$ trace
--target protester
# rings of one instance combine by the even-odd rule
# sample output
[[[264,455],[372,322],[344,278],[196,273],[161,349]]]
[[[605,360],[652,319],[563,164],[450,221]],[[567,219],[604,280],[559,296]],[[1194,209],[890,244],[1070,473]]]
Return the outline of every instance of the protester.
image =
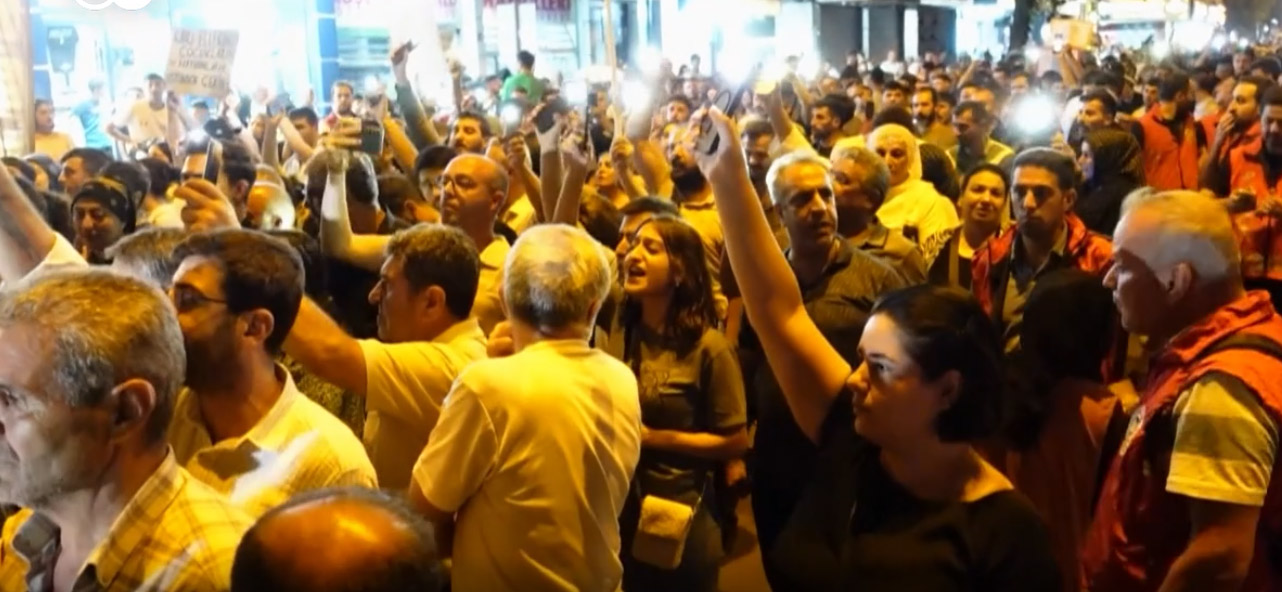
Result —
[[[55,130],[53,103],[45,99],[36,99],[35,104],[35,116],[34,151],[56,160],[61,159],[66,153],[75,148],[75,144],[68,134]]]
[[[854,246],[887,262],[898,272],[906,286],[924,282],[926,271],[921,250],[900,231],[888,228],[881,223],[876,214],[890,189],[890,172],[884,161],[868,149],[856,147],[842,147],[834,152],[831,162],[831,180],[836,208],[837,231]]]
[[[1145,179],[1148,185],[1159,190],[1186,189],[1196,189],[1198,185],[1198,163],[1208,143],[1203,128],[1197,124],[1193,118],[1194,103],[1188,75],[1176,72],[1161,79],[1158,85],[1157,102],[1138,119],[1134,132],[1143,151]]]
[[[954,109],[953,125],[957,139],[957,145],[947,151],[957,165],[957,170],[964,173],[972,170],[980,164],[985,163],[996,165],[1009,172],[1015,153],[1011,148],[991,137],[996,122],[994,113],[982,103],[974,101],[964,101]]]
[[[60,160],[62,169],[58,179],[67,195],[74,196],[79,193],[83,185],[98,174],[111,160],[107,154],[97,150],[85,148],[77,148],[66,153]]]
[[[1074,211],[1089,230],[1110,237],[1119,219],[1121,205],[1126,196],[1145,184],[1142,152],[1133,135],[1115,128],[1103,128],[1088,131],[1082,144],[1078,164],[1083,179],[1082,192],[1074,207]]]
[[[901,231],[908,238],[916,242],[956,225],[957,221],[956,209],[948,199],[940,194],[930,183],[922,180],[920,154],[914,137],[909,129],[895,124],[888,124],[875,129],[869,137],[868,145],[886,164],[890,173],[890,187],[884,200],[877,210],[877,219],[888,228]]]
[[[962,193],[958,202],[961,224],[926,240],[921,246],[926,258],[932,261],[928,273],[929,283],[936,285],[952,286],[970,290],[972,285],[972,261],[976,252],[992,238],[1001,234],[1009,212],[1008,199],[1008,180],[1004,171],[998,166],[985,163],[976,167],[962,180]]]
[[[1264,292],[1245,292],[1233,226],[1220,203],[1191,192],[1142,192],[1127,198],[1115,236],[1112,266],[1105,279],[1128,331],[1147,336],[1158,349],[1148,372],[1148,381],[1106,478],[1082,556],[1085,589],[1102,592],[1171,589],[1225,589],[1266,590],[1277,586],[1278,573],[1269,558],[1277,534],[1275,485],[1270,479],[1275,464],[1281,395],[1275,378],[1282,369],[1282,323]]]

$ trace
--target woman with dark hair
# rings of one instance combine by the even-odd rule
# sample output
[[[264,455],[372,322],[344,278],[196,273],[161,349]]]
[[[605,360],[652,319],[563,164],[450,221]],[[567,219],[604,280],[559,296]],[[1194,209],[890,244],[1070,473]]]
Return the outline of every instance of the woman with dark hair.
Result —
[[[1111,237],[1120,217],[1121,204],[1127,195],[1145,184],[1142,150],[1134,136],[1128,132],[1115,128],[1103,128],[1088,131],[1081,147],[1079,162],[1084,182],[1082,191],[1073,210],[1089,230]]]
[[[25,156],[24,160],[35,168],[36,177],[34,181],[38,189],[45,191],[61,192],[63,190],[59,177],[61,173],[61,165],[47,155],[39,153],[35,153]]]
[[[769,242],[770,230],[752,188],[733,123],[716,110],[696,117],[710,117],[722,143],[713,155],[699,154],[700,168],[711,183],[725,231],[727,250],[742,292],[745,307],[797,425],[828,463],[841,463],[849,469],[816,471],[807,482],[807,490],[769,554],[777,567],[771,588],[791,591],[853,589],[868,591],[1056,591],[1061,583],[1043,524],[1035,509],[1015,491],[1008,479],[979,455],[973,444],[991,437],[999,426],[1003,402],[1002,346],[996,329],[975,298],[959,289],[925,285],[892,292],[876,303],[860,340],[861,365],[852,369],[806,314],[800,290],[784,255]],[[835,437],[853,414],[853,437]]]
[[[1027,300],[1021,332],[1021,351],[1015,365],[1017,391],[1005,432],[1011,451],[1005,455],[1004,470],[1018,490],[1029,498],[1047,523],[1052,545],[1063,579],[1063,590],[1078,590],[1078,552],[1090,520],[1092,499],[1097,486],[1101,450],[1112,419],[1125,417],[1118,397],[1103,382],[1101,360],[1106,357],[1113,342],[1116,312],[1110,291],[1102,285],[1097,277],[1074,268],[1053,271],[1039,278]]]
[[[716,504],[714,482],[718,462],[740,458],[748,448],[744,387],[732,345],[718,332],[716,311],[701,237],[693,227],[677,218],[659,215],[638,228],[623,264],[625,298],[622,323],[626,346],[624,358],[637,375],[642,414],[642,452],[630,493],[620,518],[624,572],[623,590],[630,592],[666,590],[716,592],[722,548],[720,528],[715,519]],[[675,568],[659,567],[633,553],[640,522],[649,516],[650,498],[668,500],[694,509],[683,551]]]
[[[1005,172],[997,165],[984,163],[977,166],[967,174],[962,183],[963,191],[957,203],[962,224],[925,240],[922,247],[926,257],[931,262],[928,274],[929,282],[936,285],[947,285],[969,289],[971,284],[971,259],[975,251],[989,239],[999,233],[1008,219],[1008,181]]]
[[[933,144],[927,143],[921,143],[918,147],[920,152],[922,171],[922,180],[929,182],[942,195],[955,203],[958,199],[960,191],[958,186],[957,171],[955,165],[945,150]]]

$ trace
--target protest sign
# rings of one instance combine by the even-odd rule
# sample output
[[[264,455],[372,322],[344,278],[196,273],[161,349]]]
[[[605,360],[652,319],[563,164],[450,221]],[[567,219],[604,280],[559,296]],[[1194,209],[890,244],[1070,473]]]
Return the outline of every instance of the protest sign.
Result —
[[[180,28],[173,31],[169,60],[165,77],[170,90],[182,94],[223,98],[231,92],[231,73],[238,45],[239,32],[230,30],[197,30]]]

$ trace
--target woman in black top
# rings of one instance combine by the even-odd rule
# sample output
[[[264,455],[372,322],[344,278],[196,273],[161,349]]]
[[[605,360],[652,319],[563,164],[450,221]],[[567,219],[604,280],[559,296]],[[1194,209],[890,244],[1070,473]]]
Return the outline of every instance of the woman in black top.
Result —
[[[732,346],[717,329],[717,317],[703,243],[696,229],[678,218],[660,215],[644,223],[629,240],[630,247],[623,262],[625,297],[622,322],[626,345],[624,359],[637,375],[643,425],[641,456],[620,519],[624,571],[622,588],[627,592],[717,592],[719,565],[723,550],[720,528],[714,518],[716,463],[742,457],[747,447],[745,396],[742,378]],[[632,551],[639,518],[640,502],[646,496],[654,496],[696,508],[678,567],[666,569],[635,560]]]
[[[927,275],[929,283],[936,285],[947,285],[970,289],[971,281],[971,259],[974,251],[990,238],[1000,233],[1009,210],[1007,176],[999,166],[985,163],[973,168],[962,181],[963,190],[958,203],[962,224],[955,228],[939,233],[923,242],[922,248],[927,259],[932,261]]]
[[[884,296],[874,309],[859,344],[864,363],[852,369],[806,316],[800,292],[783,255],[771,246],[770,232],[751,186],[733,123],[716,110],[697,115],[711,118],[721,144],[712,155],[698,154],[700,168],[711,183],[725,232],[727,251],[741,288],[745,307],[799,427],[820,449],[819,454],[846,454],[850,469],[811,475],[808,492],[775,548],[788,553],[789,590],[934,591],[1056,591],[1061,584],[1043,523],[1029,503],[1013,490],[1010,481],[980,457],[971,443],[992,435],[1002,408],[1001,347],[996,330],[974,298],[957,289],[932,286],[917,286]],[[772,167],[770,184],[777,197],[824,190],[825,180],[785,156]],[[827,437],[829,425],[853,409],[856,442],[847,447]]]
[[[1079,162],[1084,182],[1082,192],[1073,209],[1089,230],[1111,237],[1120,217],[1121,205],[1126,196],[1145,184],[1145,180],[1141,147],[1133,135],[1120,129],[1111,127],[1088,131],[1082,144]]]

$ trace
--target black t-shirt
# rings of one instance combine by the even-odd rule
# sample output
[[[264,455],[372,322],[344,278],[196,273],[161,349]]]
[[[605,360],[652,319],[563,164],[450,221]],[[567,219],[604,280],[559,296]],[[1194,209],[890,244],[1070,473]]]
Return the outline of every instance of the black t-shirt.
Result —
[[[775,569],[770,582],[774,589],[800,592],[838,590],[905,592],[947,592],[1060,591],[1061,580],[1045,527],[1033,506],[1015,491],[998,492],[972,502],[934,502],[917,499],[890,477],[879,462],[879,448],[855,436],[839,435],[836,422],[849,420],[849,403],[840,398],[825,426],[820,455],[847,469],[816,471],[807,482],[807,490],[769,557]]]
[[[955,264],[956,274],[956,286],[969,291],[972,283],[971,264],[971,259],[962,256],[954,250],[958,245],[957,241],[962,240],[961,232],[957,230],[940,251],[928,271],[927,282],[933,285],[945,286],[952,285],[950,278],[950,270]]]
[[[378,281],[380,275],[327,256],[326,261],[329,283],[328,288],[338,315],[336,319],[351,336],[360,339],[377,337],[377,309],[368,302],[369,295]],[[376,234],[390,235],[411,225],[387,213]]]

